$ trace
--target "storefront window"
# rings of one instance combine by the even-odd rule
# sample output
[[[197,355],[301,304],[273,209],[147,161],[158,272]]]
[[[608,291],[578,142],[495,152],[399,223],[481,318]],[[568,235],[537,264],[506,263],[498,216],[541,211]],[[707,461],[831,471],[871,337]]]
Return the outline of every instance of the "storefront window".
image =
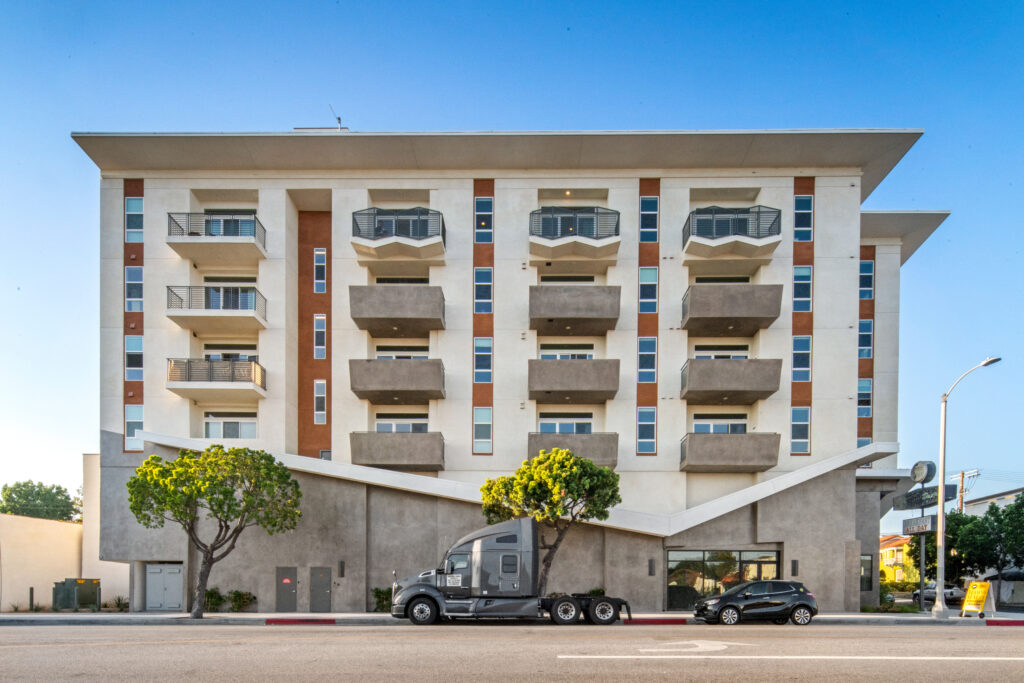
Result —
[[[690,610],[698,598],[719,594],[743,581],[774,579],[779,577],[779,553],[774,551],[668,550],[668,599],[667,606],[669,610]]]

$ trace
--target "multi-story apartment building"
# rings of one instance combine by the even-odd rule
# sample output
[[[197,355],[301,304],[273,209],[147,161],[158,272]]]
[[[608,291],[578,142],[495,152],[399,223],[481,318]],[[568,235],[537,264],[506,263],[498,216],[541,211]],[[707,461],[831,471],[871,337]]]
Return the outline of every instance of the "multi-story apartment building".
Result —
[[[277,134],[76,134],[72,136],[101,170],[101,328],[102,558],[132,563],[133,609],[176,608],[183,578],[195,570],[183,533],[176,529],[143,530],[127,510],[124,482],[145,456],[220,443],[266,449],[291,468],[303,487],[303,520],[296,532],[272,537],[252,529],[214,573],[213,584],[253,591],[263,610],[361,610],[392,575],[432,564],[452,540],[480,525],[479,487],[487,477],[508,473],[541,449],[562,446],[619,472],[623,502],[607,521],[574,531],[557,558],[551,588],[600,586],[644,609],[685,609],[697,597],[742,579],[795,577],[812,587],[825,610],[852,609],[877,599],[877,571],[860,576],[878,554],[878,520],[906,472],[896,469],[899,267],[947,216],[940,212],[864,212],[860,205],[920,136],[920,131],[559,132],[553,133],[355,133],[339,129]]]

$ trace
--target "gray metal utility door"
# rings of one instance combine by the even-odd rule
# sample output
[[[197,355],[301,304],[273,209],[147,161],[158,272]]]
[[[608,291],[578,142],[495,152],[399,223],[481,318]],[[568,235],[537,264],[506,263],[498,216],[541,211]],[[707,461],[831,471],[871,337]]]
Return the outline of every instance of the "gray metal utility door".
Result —
[[[297,567],[276,567],[276,604],[275,608],[277,612],[293,612],[297,611],[296,591],[297,581]]]
[[[181,564],[146,564],[146,610],[183,610],[183,576]]]
[[[312,567],[310,571],[310,594],[309,598],[310,612],[331,612],[332,567]]]

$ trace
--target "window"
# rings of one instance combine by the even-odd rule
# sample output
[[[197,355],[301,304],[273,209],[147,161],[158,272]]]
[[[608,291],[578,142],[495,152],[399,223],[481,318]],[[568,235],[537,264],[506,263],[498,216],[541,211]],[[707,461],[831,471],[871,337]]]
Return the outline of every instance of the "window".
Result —
[[[694,350],[694,359],[748,359],[749,349],[748,345],[695,345]]]
[[[591,275],[541,275],[539,279],[541,284],[549,283],[568,284],[577,284],[582,283],[589,284],[593,284],[596,280],[595,276]]]
[[[204,417],[204,437],[211,439],[245,439],[257,437],[257,413],[233,412],[205,412]]]
[[[327,248],[314,248],[314,270],[313,285],[314,293],[326,293],[326,287]]]
[[[858,358],[872,358],[873,354],[873,320],[859,320],[858,351]]]
[[[640,198],[640,242],[658,242],[658,237],[659,197],[655,196]]]
[[[143,417],[144,409],[143,405],[133,404],[124,406],[125,431],[124,446],[124,451],[139,451],[143,450],[143,442],[141,438],[136,438],[136,432],[143,429]]]
[[[548,360],[588,360],[593,359],[594,355],[593,350],[595,345],[586,343],[541,343],[539,359]]]
[[[593,427],[593,413],[565,413],[543,412],[539,414],[538,431],[543,434],[591,434]]]
[[[695,414],[693,420],[693,432],[697,434],[745,434],[747,430],[747,415],[743,414]]]
[[[143,311],[143,267],[139,266],[129,266],[125,268],[125,312],[139,312]]]
[[[376,433],[428,433],[428,414],[424,413],[376,413],[375,429]]]
[[[872,388],[873,380],[869,378],[859,378],[858,383],[857,412],[857,417],[872,417]]]
[[[474,383],[492,383],[492,372],[493,342],[492,338],[474,338]]]
[[[642,337],[638,339],[638,377],[637,381],[640,383],[653,383],[657,381],[657,337]]]
[[[857,437],[857,448],[861,448],[871,444],[873,439],[870,437]]]
[[[667,594],[668,610],[692,609],[696,600],[723,593],[742,581],[762,581],[769,592],[786,592],[796,590],[790,583],[781,581],[771,581],[780,575],[779,553],[774,551],[749,551],[703,550],[668,550]]]
[[[492,301],[493,301],[493,268],[474,268],[474,313],[493,313]]]
[[[639,270],[639,313],[657,313],[658,285],[658,267],[641,267]]]
[[[256,310],[256,290],[252,287],[228,286],[204,286],[204,307],[209,310]],[[206,278],[205,282],[211,282],[214,278]]]
[[[859,290],[859,298],[869,300],[874,298],[874,261],[861,261],[860,265]]]
[[[429,346],[425,345],[376,345],[376,359],[428,359]]]
[[[127,243],[140,243],[144,241],[143,232],[143,198],[139,197],[130,197],[125,199],[124,220],[125,218],[125,237],[124,241]]]
[[[793,310],[796,312],[808,312],[812,310],[812,304],[811,300],[812,292],[812,272],[813,268],[810,266],[794,266],[794,275]]]
[[[811,195],[795,195],[794,212],[794,241],[798,241],[805,242],[813,240],[813,200],[815,198]]]
[[[652,454],[656,453],[656,419],[657,409],[654,407],[645,407],[637,409],[637,454]]]
[[[125,381],[143,381],[143,337],[140,335],[126,335],[124,339],[124,347],[125,357],[124,361],[125,375],[124,377]]]
[[[382,285],[406,285],[411,284],[415,285],[420,284],[429,284],[429,277],[413,277],[391,276],[381,276],[375,278],[375,284]]]
[[[793,359],[792,382],[807,382],[811,381],[811,357],[812,337],[806,334],[806,336],[793,336]]]
[[[869,554],[865,555],[861,555],[860,591],[871,591],[873,584],[873,577],[874,573],[873,564],[873,556]]]
[[[475,231],[474,241],[477,243],[489,243],[493,242],[493,197],[475,197],[475,217],[474,221]]]
[[[258,362],[257,344],[230,344],[208,343],[204,345],[204,359],[214,361],[231,361],[233,360]]]
[[[325,460],[329,461],[333,459],[332,458],[331,450],[319,450],[319,457],[321,460]]]
[[[326,314],[314,314],[314,320],[313,359],[326,359],[327,330],[326,327]]]
[[[810,407],[792,407],[792,413],[791,436],[791,453],[802,454],[810,453],[809,442],[810,416]]]
[[[473,452],[477,454],[488,454],[492,453],[492,407],[473,407]]]
[[[740,283],[750,283],[750,276],[695,276],[695,284],[717,284]]]
[[[314,424],[319,425],[323,425],[327,424],[327,399],[326,395],[327,389],[327,381],[324,379],[317,379],[313,381],[314,409]]]
[[[518,555],[501,555],[501,573],[508,575],[517,575],[519,566]]]

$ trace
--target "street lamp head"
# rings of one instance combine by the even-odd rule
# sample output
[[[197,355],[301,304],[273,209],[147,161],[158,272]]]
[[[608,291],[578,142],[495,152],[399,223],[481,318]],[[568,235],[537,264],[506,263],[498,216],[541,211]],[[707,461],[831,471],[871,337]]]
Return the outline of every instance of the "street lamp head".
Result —
[[[990,357],[982,362],[981,366],[984,367],[997,363],[1001,361],[1001,357]]]

